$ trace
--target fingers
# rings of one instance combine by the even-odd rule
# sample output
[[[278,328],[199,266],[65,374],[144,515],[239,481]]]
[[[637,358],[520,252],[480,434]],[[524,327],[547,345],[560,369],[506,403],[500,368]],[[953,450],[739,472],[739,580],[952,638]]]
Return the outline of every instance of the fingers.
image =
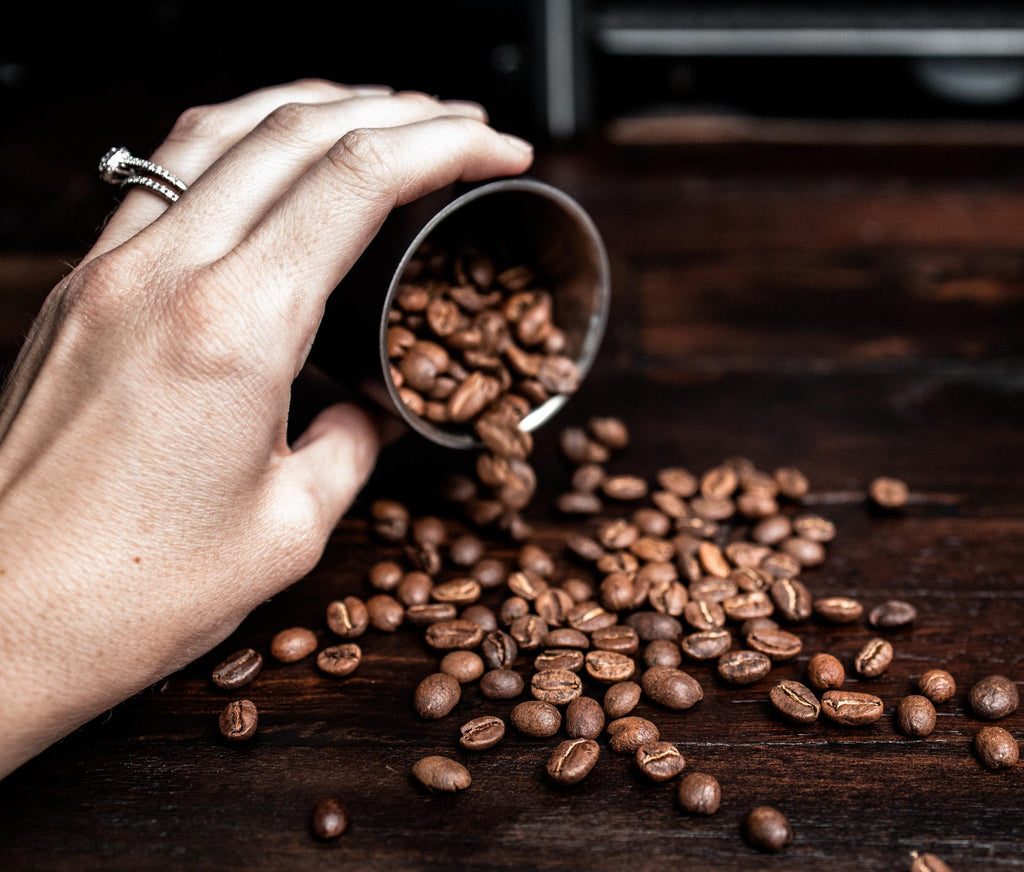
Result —
[[[382,85],[345,86],[318,79],[306,79],[279,86],[260,89],[223,103],[192,108],[184,112],[168,136],[150,158],[190,185],[233,145],[244,137],[275,109],[289,103],[325,103],[356,97],[389,94],[391,89]],[[153,193],[145,190],[130,190],[108,221],[96,245],[89,254],[90,259],[128,240],[165,211],[169,204]]]
[[[363,95],[322,103],[286,103],[275,108],[251,132],[230,148],[196,181],[159,228],[174,242],[174,249],[196,266],[212,262],[234,248],[262,219],[270,207],[341,138],[356,128],[391,128],[449,115],[461,116],[483,122],[486,113],[478,104],[459,101],[442,101],[415,91],[383,95]]]
[[[329,406],[317,415],[306,430],[296,441],[282,468],[285,492],[295,498],[300,494],[308,495],[313,503],[313,514],[318,520],[317,541],[325,542],[331,531],[348,508],[372,472],[379,446],[377,433],[369,417],[354,405],[342,403]]]
[[[470,181],[525,172],[532,161],[533,150],[525,141],[500,133],[483,123],[466,117],[448,115],[392,128],[358,128],[346,135],[319,160],[276,202],[249,235],[214,267],[233,277],[246,276],[252,289],[251,303],[265,313],[263,343],[289,340],[298,365],[315,331],[327,297],[354,264],[394,206],[404,204],[458,180]],[[287,311],[287,325],[279,316]]]

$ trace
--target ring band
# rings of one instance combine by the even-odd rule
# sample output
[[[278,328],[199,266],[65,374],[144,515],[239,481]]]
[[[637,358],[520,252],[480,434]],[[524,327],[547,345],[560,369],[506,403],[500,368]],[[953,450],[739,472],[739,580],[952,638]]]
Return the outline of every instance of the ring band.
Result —
[[[172,203],[178,200],[180,194],[187,190],[187,186],[171,172],[153,162],[133,156],[126,147],[113,147],[102,158],[99,165],[100,180],[123,187],[134,186],[144,187],[163,197]]]

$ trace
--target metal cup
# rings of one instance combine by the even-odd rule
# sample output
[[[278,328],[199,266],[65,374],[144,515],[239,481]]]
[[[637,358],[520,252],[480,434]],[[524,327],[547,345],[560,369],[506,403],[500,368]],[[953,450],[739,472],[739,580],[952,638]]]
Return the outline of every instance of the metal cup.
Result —
[[[387,317],[406,266],[424,241],[451,248],[469,246],[485,251],[509,251],[518,261],[536,268],[545,280],[544,288],[552,294],[557,323],[567,335],[565,353],[574,359],[583,379],[598,353],[607,320],[610,297],[608,255],[593,221],[576,201],[555,187],[534,179],[522,177],[492,181],[459,190],[447,189],[394,210],[366,251],[329,299],[318,335],[310,354],[310,361],[336,380],[350,386],[401,418],[411,429],[439,445],[463,450],[480,444],[468,428],[441,426],[409,412],[391,379],[386,339]],[[552,418],[568,400],[566,395],[556,395],[527,415],[520,425],[531,432]]]

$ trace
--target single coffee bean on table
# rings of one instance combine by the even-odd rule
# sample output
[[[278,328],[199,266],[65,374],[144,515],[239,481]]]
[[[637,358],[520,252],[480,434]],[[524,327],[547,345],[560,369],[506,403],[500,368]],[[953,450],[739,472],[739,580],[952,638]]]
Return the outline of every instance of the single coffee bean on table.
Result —
[[[212,672],[212,679],[215,684],[222,689],[231,690],[239,688],[249,684],[258,676],[262,668],[262,657],[255,649],[247,648],[235,652],[223,660]]]
[[[917,738],[926,737],[933,732],[936,722],[936,711],[930,700],[923,696],[914,694],[905,697],[897,704],[896,713],[896,720],[901,731],[910,737]]]
[[[517,671],[507,668],[498,668],[487,671],[480,679],[479,686],[482,695],[489,699],[512,699],[522,694],[525,686],[523,678]]]
[[[625,681],[611,685],[606,692],[603,701],[603,708],[607,717],[613,719],[628,715],[636,706],[640,699],[642,691],[640,685],[633,681]]]
[[[271,640],[270,653],[277,660],[284,663],[292,663],[303,659],[314,652],[318,645],[316,634],[310,629],[303,627],[293,627],[278,632]]]
[[[414,708],[420,717],[428,719],[439,719],[449,714],[461,698],[461,686],[455,678],[446,673],[438,672],[427,676],[419,683],[414,694]]]
[[[971,710],[977,717],[987,720],[995,720],[1003,718],[1015,712],[1019,705],[1019,694],[1015,682],[1003,675],[995,674],[984,677],[971,687],[968,694],[968,702]]]
[[[653,722],[641,717],[631,715],[611,721],[607,724],[606,729],[609,736],[609,747],[617,753],[634,754],[640,746],[660,740],[660,732],[658,728]]]
[[[362,652],[360,646],[355,643],[343,643],[338,645],[325,648],[318,652],[316,660],[317,668],[325,674],[334,677],[343,677],[352,673],[360,665],[362,658]]]
[[[869,678],[874,678],[883,674],[888,668],[892,661],[894,655],[892,643],[880,638],[873,638],[863,645],[854,658],[854,667],[858,675]]]
[[[583,687],[581,679],[576,673],[566,669],[548,669],[533,673],[531,681],[531,692],[535,699],[558,705],[566,705],[581,695]]]
[[[889,600],[872,608],[869,614],[868,621],[871,626],[882,629],[891,629],[904,627],[913,623],[917,617],[917,608],[910,603],[900,600]]]
[[[737,651],[726,653],[717,661],[717,673],[722,679],[731,684],[744,685],[755,683],[766,677],[770,672],[772,665],[771,659],[763,652],[742,649]]]
[[[652,781],[660,782],[669,780],[680,774],[685,769],[685,760],[677,746],[669,742],[661,741],[655,741],[640,746],[636,752],[636,762],[642,773]]]
[[[219,728],[222,735],[230,741],[244,741],[249,739],[255,734],[258,724],[258,709],[250,699],[232,700],[222,711],[219,718]]]
[[[345,832],[349,823],[349,812],[347,806],[339,799],[335,797],[326,797],[318,802],[314,807],[311,817],[311,828],[315,837],[322,840],[329,840],[337,838]]]
[[[462,684],[477,680],[482,676],[485,670],[484,660],[476,652],[465,650],[453,650],[445,654],[440,663],[439,670],[450,675]]]
[[[591,738],[579,737],[563,741],[553,750],[546,764],[547,773],[554,782],[561,785],[570,785],[579,783],[592,771],[600,755],[600,745]]]
[[[770,699],[775,709],[791,721],[802,724],[813,723],[819,716],[821,709],[820,703],[812,691],[801,683],[790,680],[784,680],[777,683],[770,692]]]
[[[757,807],[751,811],[746,819],[744,828],[747,839],[753,846],[768,852],[779,852],[793,841],[793,831],[786,817],[776,808],[766,805]]]
[[[457,761],[441,755],[430,755],[416,761],[412,768],[412,774],[420,783],[430,791],[443,792],[454,792],[466,789],[471,785],[471,777],[467,768]]]
[[[909,489],[905,482],[897,478],[886,476],[881,476],[872,480],[868,487],[868,494],[873,503],[879,507],[890,510],[902,508],[906,505],[909,494]]]
[[[467,750],[477,751],[490,749],[500,742],[506,731],[505,722],[500,718],[493,715],[485,715],[473,719],[463,724],[460,729],[460,745]]]
[[[1018,762],[1020,754],[1019,745],[1010,732],[1001,727],[990,725],[981,728],[975,736],[973,744],[976,755],[982,764],[990,770],[995,770],[1014,767]]]
[[[597,739],[604,729],[606,718],[604,710],[600,703],[591,697],[582,696],[569,704],[566,709],[564,718],[566,733],[571,738],[580,738]]]
[[[510,720],[514,727],[520,732],[526,735],[537,738],[546,738],[555,735],[561,727],[562,721],[562,714],[552,703],[537,700],[528,700],[517,704],[511,711]]]
[[[869,694],[850,691],[829,690],[824,693],[821,699],[821,710],[831,721],[848,726],[856,726],[873,724],[882,716],[884,705],[879,697]]]
[[[948,671],[941,669],[929,669],[919,677],[917,684],[920,693],[933,703],[940,704],[949,700],[955,695],[957,687],[955,679]]]
[[[641,686],[645,694],[658,705],[675,710],[684,710],[690,708],[703,699],[703,690],[699,682],[688,673],[680,669],[669,666],[655,666],[647,668],[641,677]]]
[[[825,652],[820,652],[813,655],[808,662],[807,669],[807,679],[812,688],[819,690],[832,690],[839,689],[845,681],[845,669],[841,661],[833,655]]]
[[[679,784],[676,795],[679,806],[685,811],[696,814],[709,815],[715,814],[719,809],[721,801],[721,788],[717,779],[712,775],[701,772],[692,772],[683,778]]]

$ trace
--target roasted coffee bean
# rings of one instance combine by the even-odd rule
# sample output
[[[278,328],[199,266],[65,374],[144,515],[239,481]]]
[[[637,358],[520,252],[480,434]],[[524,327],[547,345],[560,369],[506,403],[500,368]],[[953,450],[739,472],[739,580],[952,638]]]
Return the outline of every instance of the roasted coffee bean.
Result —
[[[791,721],[802,724],[812,723],[818,718],[821,708],[819,701],[812,691],[801,683],[790,680],[783,680],[774,686],[770,692],[770,699],[775,709]]]
[[[755,488],[744,490],[735,497],[737,511],[746,518],[759,519],[775,515],[779,510],[779,505],[773,493],[761,488]]]
[[[798,536],[792,536],[779,543],[777,547],[783,552],[791,556],[803,567],[807,568],[821,565],[825,561],[826,553],[822,544],[814,540]]]
[[[854,658],[855,671],[860,675],[869,678],[878,677],[887,670],[893,659],[893,647],[888,641],[880,638],[872,638],[862,647]]]
[[[340,837],[347,829],[349,821],[349,812],[347,807],[340,799],[333,797],[328,797],[319,801],[315,806],[312,813],[310,825],[314,836],[322,840],[328,840]]]
[[[639,537],[639,529],[624,518],[619,518],[606,521],[601,524],[597,532],[597,539],[606,549],[615,550],[628,549]]]
[[[774,546],[788,538],[792,532],[792,523],[786,515],[777,514],[763,518],[754,526],[751,532],[751,538],[756,542],[768,546]]]
[[[601,490],[607,498],[622,501],[632,501],[641,499],[647,495],[648,487],[645,479],[635,475],[622,474],[606,476],[601,483]]]
[[[594,630],[590,635],[591,644],[596,649],[606,651],[613,651],[621,654],[630,655],[639,650],[640,641],[637,632],[633,627],[626,625],[614,625]]]
[[[641,535],[659,538],[664,538],[670,534],[672,527],[670,518],[663,512],[655,508],[647,507],[639,507],[632,513],[631,522],[640,531]]]
[[[535,699],[518,703],[512,710],[510,716],[511,723],[520,732],[533,737],[542,738],[553,736],[558,732],[562,722],[561,712],[551,703]]]
[[[957,686],[954,678],[948,671],[940,669],[929,669],[918,678],[918,688],[923,695],[935,704],[946,702],[955,695]]]
[[[556,501],[556,508],[562,513],[568,515],[598,515],[603,511],[604,505],[599,496],[592,492],[570,491],[559,495]]]
[[[887,629],[903,627],[915,622],[917,615],[917,610],[912,604],[899,600],[889,600],[873,608],[869,614],[868,620],[872,627]]]
[[[424,546],[439,547],[445,543],[448,537],[447,526],[441,518],[433,515],[428,515],[414,519],[411,529],[412,540],[417,544]]]
[[[597,681],[608,684],[612,684],[630,679],[635,671],[635,664],[631,657],[613,651],[591,650],[585,656],[585,668],[587,673]]]
[[[550,648],[570,648],[584,650],[590,646],[589,638],[585,633],[570,627],[557,627],[549,631],[544,641],[544,646]]]
[[[433,623],[428,626],[425,633],[425,640],[431,647],[439,650],[468,649],[474,648],[483,640],[484,632],[479,625],[471,621],[457,618]]]
[[[774,605],[769,595],[763,590],[756,590],[737,593],[725,598],[721,603],[722,608],[728,618],[735,621],[744,621],[758,617],[767,617],[774,612]]]
[[[530,570],[518,570],[510,573],[507,579],[507,586],[512,595],[520,597],[528,602],[532,602],[541,593],[548,589],[548,583],[541,577]]]
[[[519,696],[524,691],[524,681],[518,672],[507,668],[498,668],[487,671],[481,678],[479,685],[481,693],[489,699],[509,699]]]
[[[624,622],[635,629],[640,640],[644,642],[649,642],[657,640],[667,640],[674,641],[682,635],[682,624],[672,616],[655,611],[640,611],[630,614]]]
[[[831,720],[839,724],[853,726],[871,724],[877,721],[883,712],[883,702],[879,697],[869,694],[849,691],[829,690],[824,693],[821,699],[822,712]]]
[[[845,680],[845,669],[841,662],[834,655],[826,653],[816,653],[810,659],[807,666],[807,677],[811,686],[818,690],[832,690],[840,688]]]
[[[694,630],[709,630],[722,628],[726,622],[726,615],[722,606],[717,602],[703,598],[697,598],[690,601],[685,608],[683,617]]]
[[[527,614],[515,619],[509,626],[509,633],[516,642],[520,650],[533,650],[541,647],[549,629],[547,624],[540,616],[533,614]]]
[[[807,513],[798,516],[793,519],[793,529],[796,534],[804,539],[822,543],[830,542],[835,538],[836,528],[833,522],[818,515]]]
[[[243,687],[253,681],[260,672],[262,667],[262,656],[252,648],[246,648],[235,652],[222,661],[212,672],[212,679],[215,684],[222,689],[231,690]]]
[[[677,668],[666,666],[655,666],[647,668],[641,677],[641,686],[644,692],[651,700],[664,707],[676,710],[689,709],[703,698],[703,691],[700,683],[688,673]]]
[[[885,509],[898,509],[905,506],[909,494],[909,490],[905,482],[895,477],[877,477],[869,484],[868,495],[875,505]]]
[[[795,579],[800,573],[801,565],[795,558],[788,554],[780,551],[774,551],[759,564],[760,570],[772,579]]]
[[[271,642],[270,649],[271,655],[281,662],[288,663],[296,662],[313,653],[317,647],[317,638],[313,631],[304,627],[293,627],[276,633]]]
[[[1019,693],[1014,682],[1004,675],[988,675],[977,682],[969,689],[968,700],[970,709],[977,717],[987,720],[1001,719],[1015,712],[1019,705]]]
[[[418,685],[414,694],[414,707],[418,716],[429,719],[438,719],[448,715],[458,702],[461,696],[461,690],[459,682],[449,674],[438,672],[427,676]]]
[[[809,492],[809,483],[805,474],[800,470],[794,467],[780,467],[775,469],[773,475],[781,495],[792,500],[799,500]]]
[[[635,599],[635,589],[633,577],[625,572],[613,572],[602,580],[599,590],[599,594],[602,606],[612,612],[630,609]]]
[[[588,419],[587,427],[592,437],[613,451],[620,451],[628,447],[630,440],[629,431],[625,423],[619,418],[607,416],[595,416]]]
[[[568,622],[570,626],[581,631],[591,633],[601,628],[614,625],[618,619],[616,612],[607,610],[597,603],[593,602],[581,602],[573,606],[566,616]]]
[[[579,649],[573,648],[557,648],[543,650],[534,660],[534,669],[539,672],[547,670],[565,670],[576,673],[583,668],[584,660],[583,652]]]
[[[372,587],[384,591],[391,591],[396,589],[406,574],[400,562],[389,561],[380,561],[372,566],[369,572],[369,582]]]
[[[601,705],[591,697],[581,696],[569,704],[565,711],[565,723],[566,733],[572,738],[584,738],[595,739],[601,734],[605,724],[605,714]]]
[[[403,542],[407,536],[410,522],[410,513],[404,505],[396,501],[380,499],[373,502],[370,508],[371,529],[376,536],[387,542]]]
[[[343,677],[352,673],[360,664],[362,657],[362,651],[356,643],[344,643],[339,645],[324,648],[318,653],[316,662],[319,670],[327,675],[334,677]]]
[[[488,606],[481,603],[474,603],[463,609],[459,614],[459,619],[471,621],[481,627],[485,634],[497,629],[497,617],[492,609]]]
[[[369,616],[364,602],[356,596],[348,596],[341,600],[332,601],[327,607],[326,620],[329,628],[337,636],[348,639],[359,637],[365,632],[369,624]]]
[[[510,626],[514,621],[527,615],[530,611],[530,603],[520,596],[514,595],[504,599],[499,607],[498,615],[499,621],[503,626]]]
[[[249,740],[255,733],[258,725],[258,712],[254,703],[247,699],[231,701],[222,711],[219,718],[219,728],[222,735],[231,742]]]
[[[722,655],[717,662],[717,673],[724,680],[731,684],[741,685],[752,684],[766,677],[771,669],[772,661],[767,655],[757,651],[749,650],[739,650]]]
[[[467,750],[475,751],[486,750],[495,746],[504,737],[506,729],[504,721],[499,717],[492,715],[487,715],[471,719],[460,727],[460,745]]]
[[[616,719],[608,723],[606,729],[609,736],[609,745],[614,752],[634,755],[640,746],[660,740],[660,734],[657,726],[649,720],[636,716],[631,715],[622,718]]]
[[[655,640],[650,642],[644,647],[643,660],[645,666],[671,666],[676,667],[681,664],[682,658],[679,646],[672,641],[666,640]]]
[[[690,499],[690,507],[698,520],[705,522],[713,522],[724,521],[732,517],[735,512],[735,504],[732,499],[702,497],[698,496]],[[711,535],[709,531],[706,535]]]
[[[676,795],[679,806],[685,811],[696,814],[711,815],[716,813],[720,807],[721,795],[721,789],[718,780],[707,773],[692,772],[680,781]]]
[[[699,485],[698,479],[690,471],[680,467],[670,467],[659,470],[656,476],[657,484],[665,490],[681,498],[689,498],[697,492]]]
[[[603,708],[607,718],[616,719],[628,715],[636,706],[640,699],[641,693],[641,687],[634,681],[623,681],[612,685],[606,692],[603,701]]]
[[[741,540],[732,542],[726,545],[724,551],[727,558],[736,567],[730,572],[730,577],[736,584],[738,589],[747,591],[762,590],[767,588],[769,581],[757,568],[772,552],[770,547]]]
[[[771,629],[779,629],[778,623],[768,616],[747,619],[740,625],[739,632],[740,637],[744,639],[756,630]]]
[[[466,533],[455,537],[448,548],[449,559],[458,566],[466,568],[472,567],[485,557],[485,546],[482,540],[476,535]]]
[[[917,738],[927,736],[934,730],[936,722],[936,713],[933,705],[926,697],[919,695],[909,695],[900,700],[896,709],[896,720],[901,731],[911,737]]]
[[[407,606],[405,614],[406,620],[413,625],[428,627],[438,623],[448,622],[456,619],[458,612],[456,605],[452,603],[438,603],[433,602]]]
[[[709,575],[719,578],[729,578],[732,568],[722,551],[717,545],[709,541],[703,541],[698,545],[697,556],[702,566]]]
[[[473,651],[463,650],[454,650],[448,652],[442,659],[439,666],[440,671],[452,676],[461,684],[477,680],[482,676],[485,670],[485,664],[481,657]]]
[[[466,789],[471,785],[471,777],[469,771],[459,762],[447,757],[436,755],[431,755],[418,760],[412,767],[412,775],[425,787],[431,791],[454,792]]]
[[[863,605],[856,599],[844,596],[829,596],[815,599],[813,603],[813,609],[816,614],[823,619],[833,623],[844,624],[851,623],[859,620],[863,613]]]
[[[915,851],[911,853],[912,860],[910,868],[910,872],[952,872],[952,869],[939,857],[931,853],[922,853]]]
[[[699,660],[706,660],[718,658],[731,648],[732,641],[732,633],[727,629],[723,629],[699,631],[689,634],[682,639],[680,644],[682,652],[692,659]]]
[[[802,641],[800,637],[783,629],[759,628],[749,633],[746,638],[747,645],[752,649],[766,654],[775,662],[790,660],[798,655],[802,649]]]
[[[592,738],[578,737],[563,741],[555,748],[545,765],[549,776],[556,783],[562,785],[576,784],[585,778],[595,766],[600,754],[600,746]]]
[[[1014,767],[1019,762],[1020,751],[1018,743],[1006,729],[998,726],[986,726],[981,728],[976,735],[973,743],[974,749],[981,763],[987,768],[993,770]]]
[[[629,550],[643,563],[659,563],[668,565],[675,555],[675,548],[672,542],[663,538],[646,535],[640,535],[636,541],[629,546]]]
[[[636,557],[627,551],[620,550],[604,553],[596,562],[596,569],[605,574],[622,573],[629,575],[634,575],[640,570],[640,564]]]
[[[696,601],[701,600],[721,606],[727,600],[739,594],[738,587],[731,577],[702,576],[699,580],[690,583],[688,589],[691,600]],[[724,616],[716,614],[715,620],[722,620]]]
[[[555,705],[566,705],[581,695],[582,691],[582,681],[576,673],[566,669],[549,669],[533,673],[531,681],[531,692],[535,699],[551,703]]]
[[[635,757],[638,766],[643,774],[652,781],[661,782],[669,780],[680,774],[685,767],[685,759],[675,744],[663,741],[658,741],[642,745],[637,749]]]
[[[405,574],[395,591],[397,599],[406,607],[424,605],[430,601],[430,593],[433,587],[433,579],[425,573],[418,571],[413,571]]]
[[[676,617],[683,615],[690,596],[685,586],[680,582],[675,580],[665,583],[659,578],[652,582],[650,591],[648,595],[648,602],[657,612]],[[645,573],[655,567],[666,567],[674,573],[674,567],[668,563],[647,563],[636,577],[638,583]]]
[[[458,577],[434,585],[431,591],[431,598],[438,602],[446,602],[461,606],[472,604],[480,598],[481,590],[479,583],[473,577]]]
[[[566,540],[566,546],[577,556],[583,560],[588,561],[598,561],[605,553],[604,547],[601,544],[591,537],[576,533],[568,536]]]
[[[771,598],[775,604],[777,613],[785,620],[791,622],[802,622],[811,616],[813,608],[813,601],[807,586],[794,578],[781,578],[773,582],[769,590]]]
[[[370,626],[381,632],[393,632],[402,624],[405,614],[405,610],[402,604],[395,598],[387,594],[377,594],[366,601],[367,614]]]
[[[566,622],[568,613],[575,603],[569,593],[561,588],[550,587],[539,593],[534,601],[534,609],[549,627],[561,625]]]
[[[712,499],[724,499],[733,494],[739,484],[739,479],[735,470],[725,464],[708,469],[700,478],[700,492],[704,497]]]
[[[780,851],[792,842],[793,836],[792,828],[784,815],[774,807],[768,806],[759,806],[752,810],[746,819],[744,828],[747,839],[755,847],[767,852],[776,852]]]
[[[486,590],[492,589],[504,584],[508,576],[508,569],[504,562],[496,558],[484,557],[475,563],[472,569],[471,574],[481,587]]]

